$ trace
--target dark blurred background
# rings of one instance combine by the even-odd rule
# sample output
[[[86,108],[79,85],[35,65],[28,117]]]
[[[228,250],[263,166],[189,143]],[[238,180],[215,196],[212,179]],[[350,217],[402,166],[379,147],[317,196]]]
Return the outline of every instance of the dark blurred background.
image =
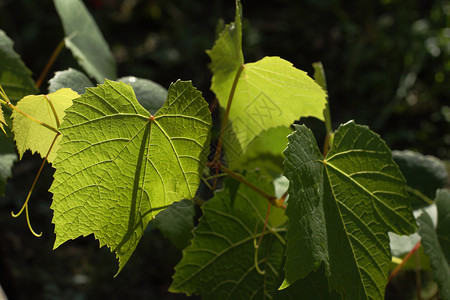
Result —
[[[246,62],[252,62],[269,55],[282,57],[312,75],[312,62],[322,61],[326,72],[333,127],[352,119],[377,131],[393,150],[411,149],[449,161],[450,154],[450,1],[386,0],[307,0],[301,1],[275,0],[243,1],[243,49]],[[91,237],[70,242],[53,251],[52,246],[54,239],[50,208],[51,196],[47,191],[52,179],[52,170],[48,165],[30,202],[31,220],[36,230],[44,232],[44,237],[37,239],[30,234],[23,218],[11,219],[10,210],[19,210],[41,161],[29,154],[25,161],[16,164],[4,198],[0,198],[0,282],[10,299],[124,299],[181,299],[182,295],[171,295],[166,292],[174,266],[181,254],[155,230],[148,229],[128,264],[117,278],[113,279],[117,266],[114,258],[106,248],[98,249],[98,243]],[[189,1],[185,0],[85,0],[84,2],[96,20],[118,62],[119,76],[131,75],[150,79],[166,87],[178,79],[191,80],[210,103],[215,97],[209,90],[211,74],[207,67],[209,60],[204,50],[213,47],[218,20],[222,17],[227,24],[234,19],[234,0]],[[54,49],[64,37],[63,30],[51,0],[0,0],[0,26],[15,43],[15,48],[37,79]],[[56,71],[71,67],[81,70],[67,49],[62,51],[47,79]],[[41,92],[47,92],[45,83]],[[410,299],[404,291],[401,296]]]

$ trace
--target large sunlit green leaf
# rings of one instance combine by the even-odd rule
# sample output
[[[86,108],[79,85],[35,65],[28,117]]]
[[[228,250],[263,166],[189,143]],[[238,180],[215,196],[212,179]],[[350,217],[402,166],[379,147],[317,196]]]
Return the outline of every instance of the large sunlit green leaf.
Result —
[[[122,269],[136,247],[148,222],[175,201],[193,198],[200,180],[200,174],[206,158],[205,146],[209,144],[209,132],[211,124],[211,116],[207,104],[191,83],[178,81],[170,87],[166,102],[162,108],[153,116],[139,104],[131,87],[121,82],[107,81],[95,88],[90,88],[67,109],[65,117],[60,129],[63,135],[57,157],[54,163],[56,170],[53,183],[50,190],[54,195],[51,207],[54,211],[53,221],[56,234],[55,248],[68,240],[92,234],[99,240],[101,246],[106,245],[115,253],[119,260],[119,271]]]
[[[242,69],[238,80],[229,115],[230,125],[239,144],[234,150],[242,151],[242,155],[251,141],[263,131],[273,127],[288,126],[302,117],[312,116],[324,121],[323,111],[326,101],[326,94],[318,84],[304,72],[294,67],[290,62],[278,57],[265,57],[257,62],[244,64],[241,47],[242,33],[240,18],[239,0],[237,1],[235,22],[227,25],[217,40],[213,48],[207,52],[212,61],[210,65],[213,75],[211,88],[216,95],[221,106],[227,107],[230,92],[238,70]]]
[[[286,275],[282,288],[292,284],[324,263],[329,276],[330,286],[336,289],[348,299],[382,299],[387,281],[387,275],[391,258],[389,246],[388,230],[400,234],[409,234],[415,231],[415,223],[405,186],[405,181],[398,168],[392,159],[391,152],[382,139],[366,127],[350,122],[339,127],[335,134],[333,145],[325,159],[320,152],[311,131],[304,126],[296,126],[296,132],[288,137],[290,142],[285,154],[285,175],[289,180],[289,201],[286,213],[289,218],[285,271]]]
[[[72,105],[72,100],[80,96],[69,88],[64,88],[47,95],[31,95],[25,97],[17,103],[17,108],[38,120],[57,129],[60,125],[65,114],[65,110]],[[15,110],[12,115],[14,137],[20,160],[27,149],[33,153],[37,152],[43,158],[46,156],[57,134],[56,132],[33,121],[29,118],[20,113]],[[58,136],[50,153],[47,159],[50,163],[53,161],[59,148],[59,143],[62,136]]]
[[[191,245],[183,251],[183,258],[177,266],[173,282],[169,290],[173,292],[183,292],[187,294],[200,294],[206,299],[272,299],[272,294],[276,291],[281,273],[285,241],[282,236],[286,229],[282,227],[274,227],[269,218],[267,230],[263,237],[258,252],[255,246],[261,237],[269,201],[244,184],[240,184],[234,201],[230,201],[230,190],[226,189],[217,193],[215,197],[202,205],[203,215],[198,226],[194,231],[194,237],[191,241]],[[255,174],[249,174],[248,179],[266,192],[273,193],[273,188],[269,182],[257,178]]]
[[[66,70],[56,72],[53,78],[49,80],[49,87],[48,89],[50,93],[52,93],[62,88],[69,88],[81,95],[85,93],[86,87],[93,87],[94,85],[87,76],[83,73],[75,69],[70,68]]]
[[[417,219],[419,226],[419,232],[422,238],[422,243],[425,253],[429,256],[432,270],[435,278],[439,286],[439,294],[440,298],[445,299],[450,299],[450,267],[447,261],[443,252],[435,229],[431,217],[425,212]]]
[[[104,38],[92,17],[81,0],[54,0],[55,7],[63,25],[65,34],[65,46],[71,50],[73,55],[88,74],[94,78],[99,83],[103,82],[105,78],[116,80],[116,66],[114,58]]]
[[[18,54],[13,50],[13,42],[7,36],[4,31],[0,30],[0,84],[13,104],[15,103],[24,96],[37,93],[37,89],[31,77],[31,72],[25,65]]]

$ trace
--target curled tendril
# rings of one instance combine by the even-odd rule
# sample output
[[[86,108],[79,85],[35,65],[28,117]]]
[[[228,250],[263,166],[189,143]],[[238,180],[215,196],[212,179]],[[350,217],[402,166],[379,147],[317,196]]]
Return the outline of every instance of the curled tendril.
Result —
[[[31,225],[30,218],[29,219],[28,202],[31,194],[31,190],[27,198],[20,211],[16,214],[13,213],[15,212],[11,212],[12,217],[16,218],[20,216],[25,209],[26,218],[29,229],[33,235],[37,237],[41,237],[42,236],[42,232],[38,234],[35,232]]]
[[[49,155],[59,135],[59,133],[57,133],[48,151],[46,156],[43,161],[33,182],[29,192],[25,201],[22,207],[18,213],[14,215],[14,212],[11,212],[12,217],[16,218],[20,216],[25,209],[26,218],[29,229],[33,235],[37,237],[41,237],[42,236],[42,232],[38,234],[32,228],[29,216],[28,205],[29,200],[34,189],[37,181],[40,176],[41,173]],[[56,115],[55,111],[53,110],[54,114]]]
[[[261,270],[259,266],[258,257],[259,244],[257,244],[256,239],[256,235],[254,239],[253,238],[254,244],[254,249],[255,247],[254,256],[254,262],[255,268],[260,275],[265,275],[265,270]]]

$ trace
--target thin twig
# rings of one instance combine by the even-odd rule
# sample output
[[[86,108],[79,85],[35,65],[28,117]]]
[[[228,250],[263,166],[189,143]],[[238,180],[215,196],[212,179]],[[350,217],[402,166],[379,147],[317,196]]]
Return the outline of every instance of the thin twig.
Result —
[[[57,46],[51,56],[44,68],[37,81],[36,80],[35,86],[39,89],[43,81],[47,75],[50,69],[53,65],[55,61],[62,49],[65,44],[65,40],[62,40]]]

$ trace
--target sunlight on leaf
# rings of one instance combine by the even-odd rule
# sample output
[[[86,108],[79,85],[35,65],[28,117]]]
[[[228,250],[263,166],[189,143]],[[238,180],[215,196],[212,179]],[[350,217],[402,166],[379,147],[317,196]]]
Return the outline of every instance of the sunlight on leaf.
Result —
[[[289,126],[301,117],[312,116],[324,121],[323,111],[326,101],[326,94],[318,84],[304,72],[294,67],[290,62],[278,57],[266,57],[256,62],[244,64],[242,52],[242,35],[240,5],[239,1],[236,1],[236,13],[235,22],[226,26],[215,43],[214,47],[207,52],[212,61],[210,65],[213,75],[211,88],[216,95],[222,107],[226,107],[234,79],[240,67],[244,65],[243,71],[240,75],[232,102],[229,118],[230,124],[228,129],[234,132],[225,135],[225,149],[232,147],[242,155],[252,140],[262,132],[270,128],[280,126]],[[230,137],[238,141],[238,146],[233,145],[234,141],[230,141]]]
[[[136,247],[149,221],[175,201],[186,199],[192,199],[199,184],[201,171],[206,158],[205,146],[209,144],[209,132],[211,125],[211,116],[207,104],[191,83],[178,81],[170,87],[167,99],[162,108],[153,116],[139,104],[131,87],[123,83],[106,80],[105,83],[95,88],[90,88],[68,109],[60,130],[63,135],[59,152],[54,164],[56,170],[53,183],[50,190],[54,195],[51,207],[54,211],[53,221],[56,235],[55,248],[68,240],[92,234],[99,240],[100,246],[107,245],[116,255],[119,260],[119,272],[123,267]]]
[[[66,88],[47,95],[31,95],[25,97],[17,103],[17,108],[31,116],[57,129],[65,115],[65,110],[72,105],[72,100],[79,97],[78,93]],[[27,149],[33,153],[37,152],[43,158],[46,156],[53,141],[56,135],[55,132],[31,120],[15,110],[12,115],[14,137],[20,160]],[[58,136],[54,146],[47,159],[51,164],[55,158],[59,147],[59,142],[62,136]]]

